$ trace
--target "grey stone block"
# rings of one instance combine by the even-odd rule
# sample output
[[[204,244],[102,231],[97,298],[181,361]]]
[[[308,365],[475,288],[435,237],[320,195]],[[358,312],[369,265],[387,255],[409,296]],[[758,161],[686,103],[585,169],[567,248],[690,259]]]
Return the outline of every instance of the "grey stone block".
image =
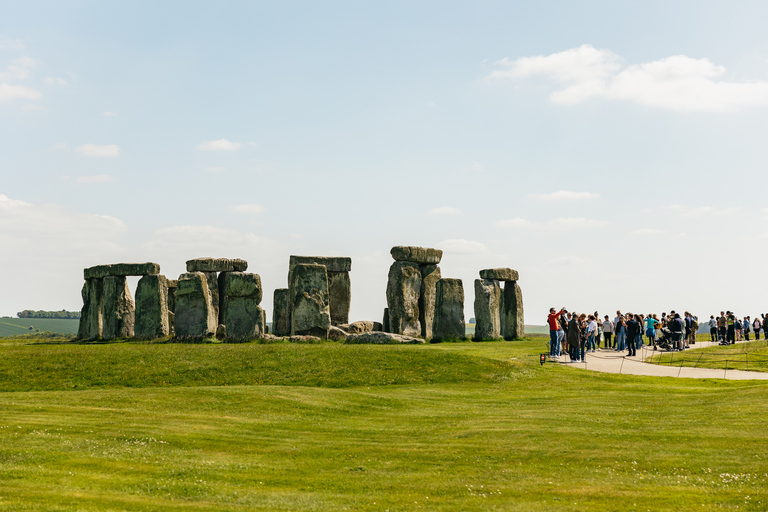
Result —
[[[117,338],[128,338],[134,336],[135,307],[125,276],[108,276],[103,278],[103,290],[102,313],[103,322],[102,337],[106,340]]]
[[[389,314],[389,331],[395,334],[402,334],[408,336],[421,336],[419,301],[421,286],[421,273],[418,263],[403,261],[396,261],[391,266],[389,271],[386,295]]]
[[[505,283],[503,298],[504,325],[503,335],[505,339],[510,340],[524,337],[525,333],[524,328],[524,317],[522,293],[520,288],[517,282],[510,281]]]
[[[234,271],[243,272],[247,270],[248,265],[247,261],[240,259],[212,258],[197,258],[186,261],[186,266],[187,272],[223,272]]]
[[[140,279],[137,286],[136,297],[135,336],[148,339],[163,337],[170,335],[173,324],[172,320],[173,312],[168,309],[169,300],[167,284],[168,280],[163,275],[147,275]]]
[[[98,278],[102,278],[108,276],[141,276],[146,275],[159,274],[160,270],[160,265],[156,263],[148,262],[144,263],[120,263],[116,264],[100,265],[84,269],[84,275],[85,279]]]
[[[462,340],[466,338],[466,327],[464,317],[464,293],[462,279],[441,279],[437,282],[436,293],[435,318],[433,332],[433,339],[438,340]]]
[[[484,279],[502,281],[517,281],[519,278],[518,271],[508,268],[495,268],[493,269],[484,269],[479,272],[481,278]]]
[[[289,309],[289,290],[287,289],[275,289],[273,297],[273,317],[272,328],[274,335],[280,337],[289,336],[291,327]]]
[[[434,320],[435,302],[436,284],[441,278],[441,272],[439,266],[431,264],[429,265],[420,265],[420,270],[422,278],[419,302],[419,317],[421,325],[421,336],[429,340],[433,335],[432,331]]]
[[[474,290],[475,294],[474,305],[474,311],[476,323],[474,339],[479,341],[486,340],[497,340],[502,338],[501,323],[501,301],[502,291],[498,281],[487,279],[476,279],[474,282]]]
[[[442,257],[442,250],[436,249],[412,246],[394,246],[390,252],[392,257],[397,261],[407,261],[422,264],[439,264]]]
[[[199,272],[184,273],[179,277],[176,300],[176,307],[174,323],[176,336],[212,336],[216,331],[218,323],[211,299],[211,294],[205,273]]]
[[[331,323],[329,303],[328,282],[326,267],[318,264],[296,264],[292,270],[289,291],[291,310],[291,335],[310,335],[325,338]]]

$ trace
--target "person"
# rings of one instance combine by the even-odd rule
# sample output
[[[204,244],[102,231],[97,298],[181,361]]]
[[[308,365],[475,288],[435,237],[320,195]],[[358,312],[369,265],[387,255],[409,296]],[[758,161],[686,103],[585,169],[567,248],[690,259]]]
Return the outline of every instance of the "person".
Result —
[[[689,348],[687,344],[690,339],[691,334],[692,330],[692,320],[691,315],[687,310],[684,314],[685,332],[684,343],[686,346],[686,348]]]
[[[645,333],[648,338],[649,346],[655,344],[655,331],[657,322],[650,313],[645,320]]]
[[[616,335],[616,351],[624,351],[626,348],[626,323],[624,318],[620,311],[617,311],[617,316],[614,320],[614,328]]]
[[[691,314],[691,333],[690,337],[689,344],[695,344],[696,342],[696,337],[699,327],[697,316],[695,316]]]
[[[750,327],[750,317],[748,316],[743,319],[742,323],[744,336],[745,341],[750,341],[749,339]]]
[[[758,342],[759,340],[759,334],[761,327],[761,323],[760,319],[756,316],[753,322],[753,329],[755,334],[755,338]]]
[[[565,314],[559,317],[558,322],[558,346],[560,350],[560,354],[567,353],[567,343],[565,334],[567,331],[567,327],[568,321]]]
[[[595,340],[597,333],[597,323],[595,319],[594,315],[589,315],[587,325],[587,335],[586,352],[595,352],[596,343]]]
[[[596,325],[595,344],[596,348],[600,348],[601,339],[603,336],[602,326],[602,322],[600,321],[600,317],[597,310],[593,315]]]
[[[568,324],[568,328],[566,337],[568,345],[569,356],[572,362],[578,362],[577,351],[580,345],[580,341],[581,331],[578,319],[575,313],[573,313]]]
[[[609,316],[605,314],[603,325],[603,332],[605,339],[605,349],[613,348],[614,344],[613,345],[612,337],[614,330],[613,323],[609,320]]]
[[[729,344],[735,344],[735,316],[730,311],[726,311],[726,325],[727,329],[726,340]]]
[[[742,341],[742,328],[743,326],[741,320],[740,320],[734,315],[734,322],[733,322],[735,333],[735,339],[738,343]]]
[[[585,351],[587,340],[587,318],[586,314],[582,313],[579,317],[580,331],[580,345],[578,349],[579,353],[579,359],[581,362],[585,362]]]
[[[717,336],[717,321],[714,316],[712,314],[708,323],[710,331],[711,342],[716,342],[718,341]]]
[[[727,331],[727,323],[725,315],[725,312],[721,311],[720,315],[717,319],[718,328],[719,334],[719,339],[722,343],[726,341]]]
[[[637,346],[636,343],[636,339],[640,332],[640,327],[636,319],[636,318],[640,318],[635,315],[634,316],[630,313],[627,313],[626,317],[627,341],[628,356],[631,357],[636,355]]]
[[[559,327],[558,320],[565,312],[565,308],[561,308],[559,312],[555,313],[555,308],[551,306],[547,320],[550,331],[550,357],[559,357],[560,353],[559,341],[557,332]]]
[[[679,313],[675,313],[671,321],[669,321],[669,329],[671,333],[672,341],[674,345],[677,350],[683,350],[684,344],[682,340],[684,329],[684,323],[680,317]]]

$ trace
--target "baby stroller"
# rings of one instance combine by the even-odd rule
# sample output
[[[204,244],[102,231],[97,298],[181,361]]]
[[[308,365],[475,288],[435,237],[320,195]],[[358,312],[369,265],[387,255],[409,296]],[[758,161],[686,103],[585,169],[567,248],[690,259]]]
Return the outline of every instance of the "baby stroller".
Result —
[[[672,332],[667,328],[665,327],[658,330],[662,334],[656,341],[654,345],[654,350],[657,350],[657,347],[662,350],[673,350],[676,348],[673,340],[672,339]]]

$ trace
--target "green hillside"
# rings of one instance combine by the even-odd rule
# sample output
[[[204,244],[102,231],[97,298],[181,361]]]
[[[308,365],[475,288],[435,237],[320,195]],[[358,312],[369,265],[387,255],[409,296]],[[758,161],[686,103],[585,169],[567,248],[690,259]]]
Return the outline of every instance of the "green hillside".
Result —
[[[20,318],[2,317],[0,320],[0,337],[5,337],[30,333],[47,331],[65,334],[76,334],[78,329],[79,320],[71,319],[48,319]],[[28,328],[33,327],[33,329]]]

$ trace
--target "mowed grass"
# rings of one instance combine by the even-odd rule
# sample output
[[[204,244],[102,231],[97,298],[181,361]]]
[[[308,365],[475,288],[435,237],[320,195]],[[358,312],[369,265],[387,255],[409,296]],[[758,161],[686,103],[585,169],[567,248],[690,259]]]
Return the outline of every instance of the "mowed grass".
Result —
[[[612,510],[766,510],[768,506],[768,431],[768,383],[638,377],[595,373],[537,361],[546,341],[540,338],[515,342],[461,343],[399,347],[367,347],[338,345],[155,345],[149,344],[0,346],[3,376],[13,361],[29,366],[34,359],[112,361],[102,372],[106,375],[137,365],[137,353],[180,369],[191,360],[219,366],[222,373],[246,374],[273,360],[277,366],[314,363],[315,367],[284,369],[273,385],[197,385],[190,372],[183,384],[132,387],[92,384],[81,390],[0,392],[0,510],[102,511],[107,510]],[[425,372],[415,372],[409,383],[393,383],[389,372],[400,372],[408,356],[424,365],[433,358],[447,372],[436,381]],[[301,371],[313,373],[319,384],[284,385]],[[377,373],[378,377],[360,385],[354,373]],[[253,370],[238,369],[237,360],[252,360]],[[90,362],[78,368],[90,375],[97,364]],[[452,368],[465,374],[448,378]]]
[[[79,320],[67,319],[49,319],[27,318],[0,318],[0,338],[10,336],[24,335],[36,331],[47,331],[65,334],[76,334],[79,326]]]
[[[656,355],[648,359],[648,362],[665,365],[705,368],[728,369],[758,371],[764,372],[768,371],[768,340],[756,340],[758,341],[742,342],[733,345],[723,346],[715,345],[699,349],[687,350],[683,352],[674,352]]]

